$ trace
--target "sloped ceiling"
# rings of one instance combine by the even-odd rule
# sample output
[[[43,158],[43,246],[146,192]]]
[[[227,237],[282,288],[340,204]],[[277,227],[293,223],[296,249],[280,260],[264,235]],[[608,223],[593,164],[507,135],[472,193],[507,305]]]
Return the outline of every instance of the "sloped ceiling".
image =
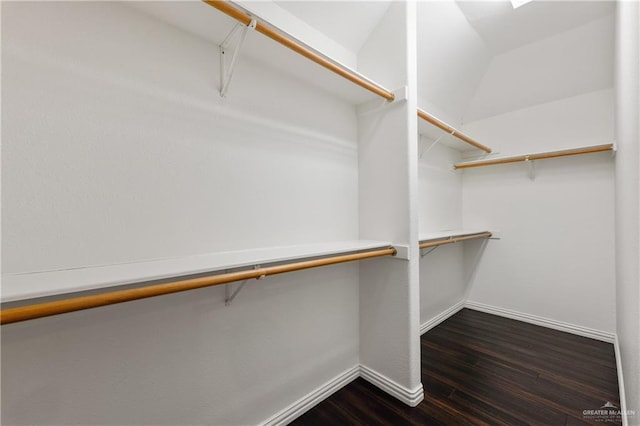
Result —
[[[464,1],[458,0],[456,3],[468,21],[485,43],[494,56],[520,47],[526,44],[552,36],[583,25],[605,15],[613,13],[615,6],[615,1],[534,1],[514,9],[509,1],[505,0],[497,1]]]
[[[491,61],[491,53],[477,33],[469,24],[464,15],[453,1],[439,1],[435,2],[419,2],[417,9],[417,18],[418,84],[419,106],[455,126],[462,122],[463,113],[466,109]]]
[[[419,95],[423,104],[455,125],[571,96],[611,87],[613,83],[614,1],[534,1],[514,10],[509,0],[483,1],[452,0],[439,2],[420,2],[418,8],[418,33]]]
[[[474,121],[503,113],[613,87],[614,81],[613,70],[614,56],[614,20],[611,14],[571,30],[528,44],[516,49],[494,56],[464,114],[465,122]]]

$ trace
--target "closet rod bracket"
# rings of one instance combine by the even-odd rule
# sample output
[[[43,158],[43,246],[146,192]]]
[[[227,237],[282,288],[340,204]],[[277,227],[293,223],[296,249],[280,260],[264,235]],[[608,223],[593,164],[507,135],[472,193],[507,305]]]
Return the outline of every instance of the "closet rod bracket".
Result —
[[[225,285],[225,306],[230,306],[233,300],[242,289],[247,282],[247,280],[245,280],[240,283],[235,290],[232,291],[232,286],[234,285],[230,283]]]
[[[427,153],[434,147],[446,136],[455,134],[455,130],[454,130],[449,133],[440,135],[429,147],[424,150],[419,154],[419,158],[421,158]]]
[[[431,248],[424,251],[421,250],[420,254],[421,258],[423,258],[432,252],[436,250],[436,249],[441,246],[435,246]]]
[[[232,78],[237,58],[246,37],[248,30],[254,30],[258,22],[253,18],[247,26],[238,23],[236,24],[219,47],[220,65],[220,96],[225,97],[227,91]],[[240,27],[241,29],[241,33],[239,38],[233,51],[233,54],[227,71],[225,66],[225,56],[228,50],[233,36]]]
[[[248,281],[249,280],[244,280],[237,286],[235,290],[233,290],[233,284],[229,283],[225,285],[225,306],[230,306],[234,299],[243,288]],[[263,279],[266,275],[262,275],[256,278],[257,280]],[[254,268],[256,270],[260,269],[260,265],[255,265]]]
[[[393,257],[397,259],[410,260],[410,247],[407,245],[397,244],[393,244],[393,246],[396,250],[396,254]]]
[[[535,161],[529,158],[528,154],[525,158],[525,163],[529,164],[528,165],[528,170],[529,180],[534,181],[536,177]]]

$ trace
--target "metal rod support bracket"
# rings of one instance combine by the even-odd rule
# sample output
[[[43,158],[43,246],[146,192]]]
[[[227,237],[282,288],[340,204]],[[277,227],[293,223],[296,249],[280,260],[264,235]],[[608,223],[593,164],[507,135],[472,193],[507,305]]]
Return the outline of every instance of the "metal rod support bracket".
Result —
[[[450,135],[448,134],[442,134],[444,135],[440,135],[429,147],[424,150],[419,154],[419,158],[421,158],[427,153],[436,145],[442,140],[442,138],[448,135]],[[450,134],[451,135],[452,135],[456,132],[454,131],[452,131]]]
[[[536,176],[535,161],[530,159],[528,155],[527,155],[525,159],[525,161],[528,165],[528,171],[529,179],[533,181],[535,180]]]
[[[233,300],[242,289],[247,282],[247,280],[241,282],[236,289],[232,292],[232,288],[233,284],[226,284],[225,287],[225,306],[230,306]]]
[[[253,18],[247,26],[237,23],[219,47],[220,65],[220,96],[225,97],[227,91],[232,78],[236,61],[245,39],[248,30],[254,30],[258,22]],[[225,56],[229,47],[229,45],[233,36],[239,28],[242,28],[240,36],[234,49],[228,70],[225,68]]]
[[[234,285],[231,283],[225,285],[225,306],[230,306],[234,299],[243,288],[248,281],[249,280],[244,280],[238,285],[236,289],[232,291]],[[258,280],[263,279],[266,275],[262,275],[257,278]],[[260,269],[260,265],[255,265],[254,268],[256,270]]]
[[[435,246],[425,251],[421,250],[420,254],[421,258],[423,258],[441,246]]]

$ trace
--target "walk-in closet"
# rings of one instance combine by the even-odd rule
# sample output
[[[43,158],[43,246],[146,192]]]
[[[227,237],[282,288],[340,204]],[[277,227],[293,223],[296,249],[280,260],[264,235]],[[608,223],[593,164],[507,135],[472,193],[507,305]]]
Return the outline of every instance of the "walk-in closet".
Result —
[[[9,425],[93,424],[97,425],[472,424],[640,424],[640,3],[636,1],[388,1],[195,0],[191,1],[1,2],[2,195],[1,423]]]

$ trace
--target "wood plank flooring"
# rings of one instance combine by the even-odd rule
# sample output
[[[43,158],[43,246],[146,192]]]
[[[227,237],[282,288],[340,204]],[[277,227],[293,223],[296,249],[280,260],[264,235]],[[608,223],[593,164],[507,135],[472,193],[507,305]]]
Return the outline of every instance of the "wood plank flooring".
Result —
[[[459,312],[421,337],[422,380],[426,399],[414,408],[409,407],[360,378],[340,390],[292,423],[296,425],[451,425],[464,424],[487,425],[585,425],[621,424],[620,418],[612,414],[606,416],[584,415],[584,410],[598,410],[608,402],[620,407],[614,350],[611,344],[467,309]]]

